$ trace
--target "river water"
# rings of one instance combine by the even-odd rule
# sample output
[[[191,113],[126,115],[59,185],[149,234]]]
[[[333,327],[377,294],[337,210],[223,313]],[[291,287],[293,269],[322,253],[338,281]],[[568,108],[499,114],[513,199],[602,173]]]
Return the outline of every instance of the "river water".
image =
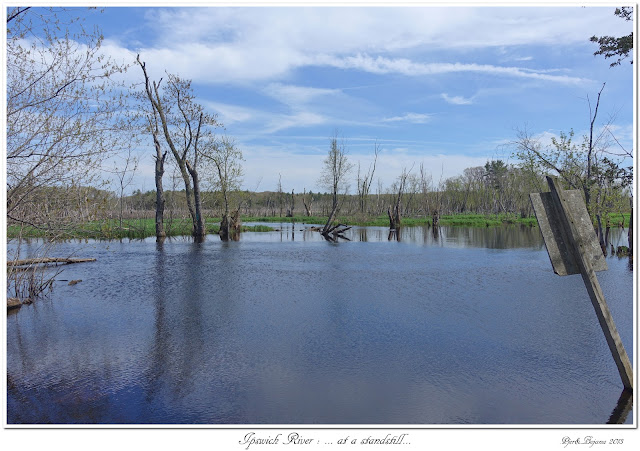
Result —
[[[307,226],[282,224],[280,232],[244,233],[239,241],[223,242],[211,235],[201,244],[184,237],[156,245],[155,240],[59,243],[54,254],[97,258],[96,262],[65,266],[50,296],[7,316],[8,423],[191,424],[555,424],[605,424],[616,409],[623,386],[580,276],[555,276],[537,228],[442,228],[435,238],[430,228],[403,228],[399,237],[390,237],[386,228],[354,228],[345,234],[352,241],[326,242],[317,232],[303,231]],[[626,259],[608,257],[609,270],[597,274],[627,352],[633,358],[633,274]],[[22,249],[23,254],[35,253],[42,243],[35,241]],[[613,242],[625,245],[624,235],[616,231]],[[69,286],[70,279],[83,281]]]

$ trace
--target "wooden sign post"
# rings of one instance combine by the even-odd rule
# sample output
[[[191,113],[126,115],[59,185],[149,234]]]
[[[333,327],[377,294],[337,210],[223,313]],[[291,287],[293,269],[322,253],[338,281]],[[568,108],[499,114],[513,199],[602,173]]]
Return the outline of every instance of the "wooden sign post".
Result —
[[[580,192],[576,190],[564,191],[552,177],[546,177],[551,191],[547,193],[531,193],[530,197],[554,271],[557,275],[581,274],[605,337],[616,364],[625,389],[633,390],[633,370],[594,271],[608,270],[606,261],[599,245],[585,205]]]

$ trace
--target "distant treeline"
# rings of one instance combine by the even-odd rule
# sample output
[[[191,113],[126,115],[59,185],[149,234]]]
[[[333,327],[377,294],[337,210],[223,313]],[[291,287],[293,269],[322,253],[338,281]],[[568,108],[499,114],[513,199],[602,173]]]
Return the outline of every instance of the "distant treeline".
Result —
[[[425,176],[424,171],[414,174],[409,173],[402,184],[396,182],[385,189],[379,184],[374,193],[365,195],[361,193],[347,194],[340,197],[340,215],[364,220],[386,214],[391,205],[395,205],[400,195],[400,213],[404,218],[431,217],[435,212],[439,215],[470,214],[508,214],[520,218],[531,217],[533,213],[528,193],[546,191],[546,184],[542,176],[534,176],[522,169],[506,165],[499,160],[480,167],[468,168],[459,176],[449,178],[434,184],[430,176]],[[34,224],[58,224],[66,219],[71,223],[109,219],[151,218],[154,214],[156,198],[155,190],[143,192],[138,189],[129,195],[121,196],[112,191],[89,187],[53,187],[44,189],[25,207]],[[242,216],[259,217],[326,216],[330,213],[332,197],[330,193],[313,192],[304,190],[302,193],[282,190],[276,191],[251,192],[247,191],[233,191],[229,194]],[[165,218],[187,218],[188,212],[184,190],[166,190]],[[607,198],[606,213],[603,217],[605,224],[611,214],[618,215],[629,211],[629,193],[627,189],[612,189]],[[202,191],[203,210],[206,217],[221,217],[224,207],[220,192]]]

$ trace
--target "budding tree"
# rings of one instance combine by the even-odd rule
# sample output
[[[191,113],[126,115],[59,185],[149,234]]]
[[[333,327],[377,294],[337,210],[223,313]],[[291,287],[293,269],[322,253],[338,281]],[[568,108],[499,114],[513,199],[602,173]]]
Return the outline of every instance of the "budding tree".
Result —
[[[344,141],[338,142],[337,133],[330,141],[330,148],[327,156],[324,161],[323,167],[318,184],[331,192],[331,211],[323,230],[325,232],[329,231],[335,218],[340,206],[340,195],[346,195],[348,188],[348,175],[354,166],[348,160]]]
[[[210,142],[209,146],[201,149],[201,157],[210,163],[213,167],[211,173],[210,181],[214,189],[220,192],[224,210],[220,226],[220,235],[222,240],[228,240],[232,231],[237,231],[240,225],[239,218],[239,213],[240,205],[236,205],[237,210],[231,215],[231,207],[233,203],[231,198],[232,192],[238,190],[242,181],[242,177],[243,173],[241,163],[243,161],[242,152],[230,138],[225,136],[219,140]]]
[[[126,66],[115,62],[103,54],[101,49],[103,38],[98,30],[86,31],[81,20],[71,15],[70,9],[15,7],[7,9],[6,76],[7,81],[6,104],[7,218],[9,222],[44,228],[50,233],[68,226],[71,216],[66,211],[46,214],[34,200],[43,193],[85,187],[96,181],[102,163],[115,153],[129,146],[126,117],[123,113],[126,102],[126,94],[121,83],[116,81],[118,75],[126,70]],[[70,207],[62,201],[58,207],[64,210]]]
[[[190,80],[183,79],[176,75],[168,74],[167,87],[161,92],[160,86],[162,81],[151,83],[152,89],[147,89],[147,96],[162,129],[163,135],[179,169],[184,183],[187,205],[193,224],[192,235],[198,239],[202,239],[206,233],[202,208],[200,185],[200,176],[198,170],[201,159],[201,149],[208,147],[215,138],[214,129],[220,125],[215,116],[205,112],[204,107],[196,102]],[[146,86],[150,86],[148,76],[145,65],[138,56],[137,61],[143,71]]]

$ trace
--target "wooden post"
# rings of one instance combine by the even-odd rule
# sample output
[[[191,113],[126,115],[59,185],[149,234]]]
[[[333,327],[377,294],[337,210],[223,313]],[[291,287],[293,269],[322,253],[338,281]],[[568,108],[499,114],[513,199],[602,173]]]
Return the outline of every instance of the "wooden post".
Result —
[[[581,274],[608,345],[618,369],[625,389],[633,390],[633,372],[632,367],[597,279],[592,262],[598,263],[603,259],[593,253],[593,242],[596,238],[586,212],[585,202],[580,201],[580,206],[575,202],[570,202],[569,191],[564,191],[552,177],[546,177],[551,191],[550,198],[553,204],[553,211],[541,211],[541,206],[545,201],[540,201],[541,196],[547,193],[538,194],[536,199],[533,193],[531,197],[539,222],[544,213],[555,218],[549,217],[545,218],[550,223],[557,219],[562,232],[561,237],[554,237],[557,242],[569,252],[564,257],[568,259],[569,263],[568,267],[575,265],[577,271],[569,271],[564,274],[577,273]],[[548,243],[548,235],[543,234],[552,262],[555,267],[554,257]],[[589,222],[588,227],[584,227],[585,218]],[[606,269],[606,264],[599,269]]]

